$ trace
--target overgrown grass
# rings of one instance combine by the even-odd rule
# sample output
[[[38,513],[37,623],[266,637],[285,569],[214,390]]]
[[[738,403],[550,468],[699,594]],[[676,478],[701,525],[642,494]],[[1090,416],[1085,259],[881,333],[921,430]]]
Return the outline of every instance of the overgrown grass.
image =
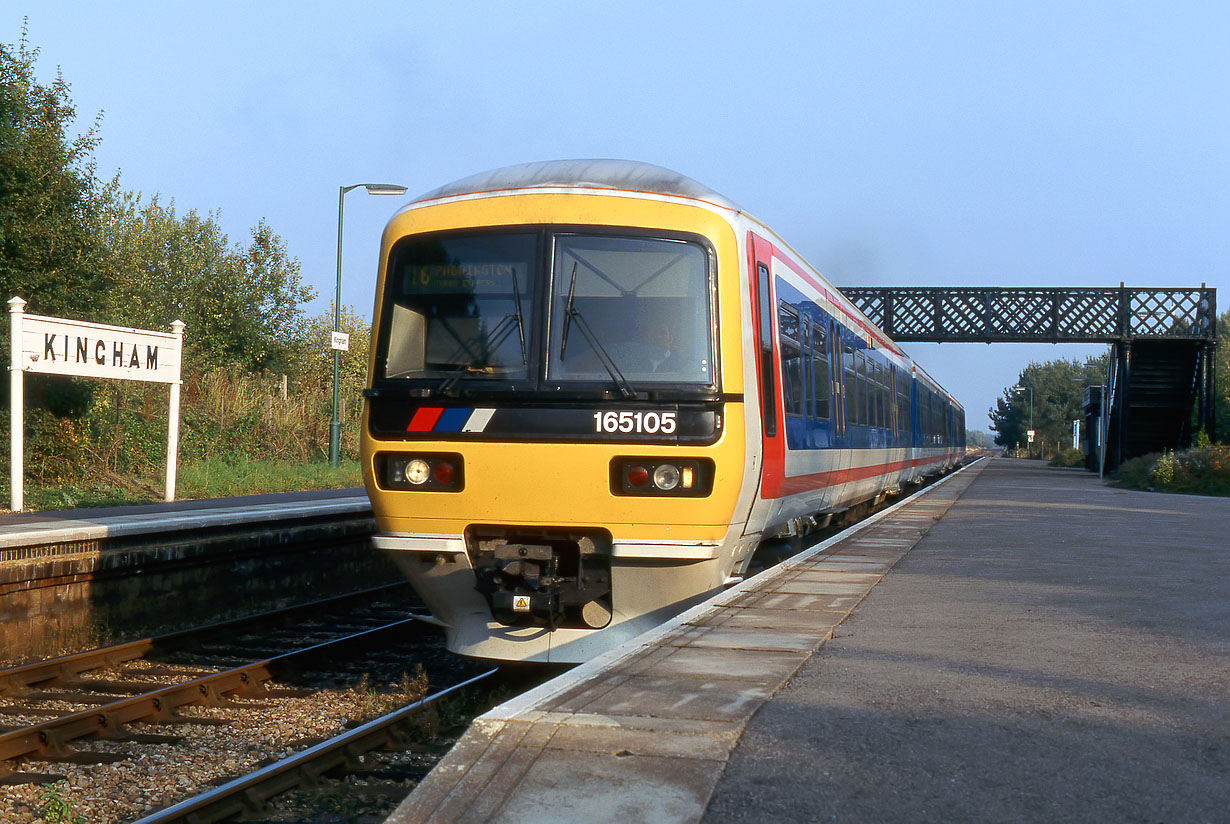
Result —
[[[362,480],[359,464],[356,460],[342,460],[336,470],[327,463],[293,464],[274,461],[254,461],[231,463],[218,458],[179,467],[176,488],[176,500],[193,500],[244,495],[361,487]],[[26,511],[45,511],[144,504],[163,501],[165,476],[142,475],[121,484],[41,484],[28,482],[23,493]],[[7,475],[0,484],[0,509],[10,501]]]
[[[217,369],[185,378],[182,396],[177,499],[198,499],[254,494],[357,487],[363,485],[358,465],[358,436],[362,399],[353,386],[341,397],[341,467],[333,470],[327,462],[331,390],[325,382],[285,384],[279,375]],[[41,403],[32,403],[25,415],[25,509],[41,511],[161,502],[164,495],[168,394],[165,387],[120,382],[108,385],[70,382],[44,385]],[[11,501],[7,470],[0,481],[0,510]],[[8,438],[9,416],[0,416],[0,441]]]
[[[1150,454],[1124,462],[1112,477],[1113,482],[1124,488],[1163,492],[1220,496],[1230,496],[1230,445],[1215,444],[1176,452],[1170,451]]]
[[[183,467],[179,475],[177,486],[178,496],[187,499],[201,499],[241,495],[358,487],[363,484],[359,462],[354,460],[342,460],[336,470],[326,462],[320,463],[294,464],[274,461],[254,461],[232,463],[219,459],[208,459],[202,462]]]

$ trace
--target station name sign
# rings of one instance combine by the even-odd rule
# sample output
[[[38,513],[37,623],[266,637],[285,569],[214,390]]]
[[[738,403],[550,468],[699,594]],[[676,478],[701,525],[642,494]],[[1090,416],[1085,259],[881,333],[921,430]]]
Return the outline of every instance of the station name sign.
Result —
[[[10,321],[10,490],[12,511],[21,512],[24,506],[24,376],[29,373],[166,383],[169,387],[168,434],[165,501],[174,501],[179,431],[179,405],[184,323],[178,320],[172,323],[170,333],[99,324],[84,321],[25,314],[25,299],[14,297],[8,301]]]
[[[25,315],[22,322],[22,335],[19,367],[22,371],[48,374],[172,383],[180,381],[181,336],[172,334],[63,319]]]

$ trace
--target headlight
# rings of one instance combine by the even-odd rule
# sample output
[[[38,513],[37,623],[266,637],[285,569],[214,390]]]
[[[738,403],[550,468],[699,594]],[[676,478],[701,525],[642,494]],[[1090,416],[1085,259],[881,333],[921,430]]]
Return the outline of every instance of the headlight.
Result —
[[[654,470],[653,477],[654,484],[658,489],[666,491],[672,490],[679,486],[681,474],[679,468],[672,464],[661,464]]]
[[[413,459],[406,464],[405,475],[405,479],[410,483],[416,485],[421,485],[425,483],[430,476],[430,468],[427,462],[421,459]]]
[[[375,459],[375,465],[377,481],[382,488],[423,491],[460,491],[464,485],[464,478],[462,456],[455,453],[436,454],[432,453],[412,454],[378,453]]]

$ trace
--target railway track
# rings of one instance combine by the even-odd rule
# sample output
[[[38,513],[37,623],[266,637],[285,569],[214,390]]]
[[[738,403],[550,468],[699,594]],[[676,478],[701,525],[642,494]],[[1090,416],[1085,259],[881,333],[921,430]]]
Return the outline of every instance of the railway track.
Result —
[[[424,616],[411,612],[411,592],[401,584],[258,616],[0,670],[0,821],[34,821],[40,817],[44,787],[61,787],[92,813],[88,821],[130,821],[146,809],[164,805],[214,782],[261,767],[328,738],[385,707],[412,701],[441,684],[456,684],[475,670],[444,651],[440,634]],[[163,777],[176,778],[168,788]]]
[[[365,761],[365,755],[375,750],[403,749],[414,743],[413,732],[420,715],[427,709],[455,694],[492,678],[499,672],[493,668],[454,686],[441,690],[426,698],[370,721],[252,773],[141,818],[134,824],[168,824],[181,821],[203,824],[225,821],[240,817],[250,820],[260,815],[275,796],[298,788],[317,786],[323,776],[330,774],[365,775],[370,777],[363,787],[368,795],[384,790],[394,793],[404,792],[405,787],[396,780],[405,776],[405,772],[383,769],[385,773],[393,772],[393,779],[373,785],[370,776],[379,776],[382,770]],[[299,821],[305,821],[303,811],[293,813]],[[427,773],[425,766],[415,778]]]
[[[356,610],[381,601],[391,601],[390,605],[415,610],[421,607],[408,584],[397,583],[276,609],[244,617],[66,655],[42,661],[0,668],[0,698],[27,695],[41,685],[156,655],[166,655],[195,648],[211,641],[237,638],[244,634],[266,631],[279,627],[292,628],[296,625],[316,621],[340,611],[353,614]]]

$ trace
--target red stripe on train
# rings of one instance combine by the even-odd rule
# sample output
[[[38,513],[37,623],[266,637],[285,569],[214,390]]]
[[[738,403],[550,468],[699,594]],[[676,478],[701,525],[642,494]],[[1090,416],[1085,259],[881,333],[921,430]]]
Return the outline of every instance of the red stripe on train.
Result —
[[[443,408],[439,407],[421,407],[415,412],[406,428],[406,432],[424,432],[431,431],[443,413]]]
[[[813,491],[855,481],[897,473],[904,469],[942,462],[950,456],[934,456],[932,457],[906,460],[874,465],[796,476],[786,476],[781,482],[774,497],[785,497],[789,495]]]

